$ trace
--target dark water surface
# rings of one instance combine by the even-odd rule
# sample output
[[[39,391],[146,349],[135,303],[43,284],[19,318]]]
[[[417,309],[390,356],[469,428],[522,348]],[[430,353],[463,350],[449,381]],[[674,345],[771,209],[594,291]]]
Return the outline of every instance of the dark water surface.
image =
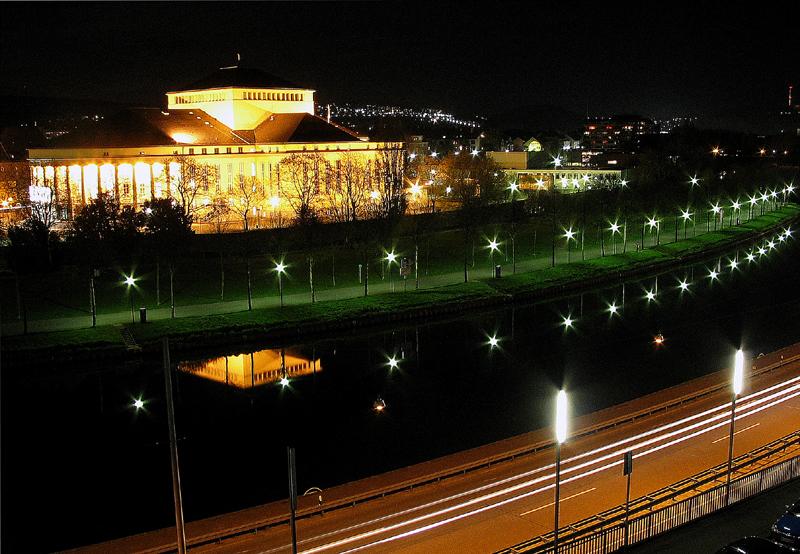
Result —
[[[573,415],[590,412],[726,367],[740,342],[750,356],[796,342],[800,336],[798,273],[800,248],[793,239],[750,265],[739,250],[739,268],[732,270],[723,256],[719,280],[707,277],[716,260],[665,275],[560,300],[470,316],[458,321],[406,327],[308,344],[263,344],[254,352],[204,352],[189,360],[178,360],[176,410],[186,519],[191,520],[274,500],[286,496],[285,446],[296,446],[300,493],[314,485],[322,488],[550,425],[553,393],[563,385],[569,392]],[[162,370],[157,363],[46,368],[2,367],[3,546],[10,552],[47,551],[95,542],[174,524]],[[145,409],[137,412],[131,405],[137,397],[145,400]],[[684,278],[692,281],[688,292],[681,292],[677,285]],[[577,321],[568,331],[561,323],[566,315]],[[621,307],[617,316],[608,313],[611,301]],[[659,332],[666,340],[659,348],[652,341]],[[644,299],[647,290],[657,291],[655,302]],[[386,403],[383,412],[374,410],[379,398]],[[497,335],[498,348],[489,346],[489,337]],[[396,369],[387,364],[391,356],[399,360]]]

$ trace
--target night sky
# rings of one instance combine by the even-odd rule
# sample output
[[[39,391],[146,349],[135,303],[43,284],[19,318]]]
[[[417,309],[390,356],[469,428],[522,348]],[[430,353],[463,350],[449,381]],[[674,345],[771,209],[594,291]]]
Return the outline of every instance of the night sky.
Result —
[[[0,94],[102,99],[159,106],[165,91],[204,76],[217,67],[233,63],[236,51],[242,54],[242,65],[251,65],[318,90],[318,100],[442,107],[464,116],[487,115],[526,105],[556,105],[578,113],[600,114],[634,112],[657,117],[691,114],[775,112],[785,106],[787,84],[800,84],[798,3],[748,3],[747,10],[731,3],[587,3],[552,2],[448,4],[409,3],[178,3],[162,4],[3,4],[0,20],[1,64]]]

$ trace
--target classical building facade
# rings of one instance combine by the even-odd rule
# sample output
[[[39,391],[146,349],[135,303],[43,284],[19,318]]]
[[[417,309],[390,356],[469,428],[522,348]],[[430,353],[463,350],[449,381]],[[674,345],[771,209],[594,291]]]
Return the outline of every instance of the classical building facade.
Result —
[[[314,114],[314,91],[257,70],[234,66],[221,69],[201,80],[167,93],[167,109],[129,109],[89,127],[52,140],[47,147],[28,150],[31,169],[31,201],[51,201],[62,219],[71,219],[79,208],[103,192],[116,196],[122,204],[141,208],[146,201],[157,198],[170,198],[189,203],[197,222],[208,221],[209,214],[225,212],[229,220],[254,226],[293,217],[297,202],[292,202],[312,182],[314,199],[322,216],[329,212],[325,204],[335,202],[335,189],[343,187],[342,179],[352,179],[353,167],[357,167],[358,185],[366,190],[365,196],[376,202],[390,187],[402,182],[403,144],[399,142],[374,142]],[[301,161],[303,176],[286,165],[288,158]],[[387,180],[387,165],[392,165],[392,178]]]

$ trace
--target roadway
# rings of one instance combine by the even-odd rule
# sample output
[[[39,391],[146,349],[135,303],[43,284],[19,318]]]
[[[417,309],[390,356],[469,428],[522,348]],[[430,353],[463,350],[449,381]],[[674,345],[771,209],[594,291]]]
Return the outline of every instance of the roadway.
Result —
[[[547,449],[431,484],[341,509],[320,513],[298,520],[299,552],[392,552],[415,553],[446,552],[492,552],[553,530],[554,449]],[[631,498],[639,497],[727,461],[730,408],[730,388],[725,388],[663,412],[570,440],[562,446],[561,527],[623,503],[625,498],[625,479],[622,474],[622,455],[627,450],[635,451]],[[737,403],[734,456],[747,452],[800,429],[800,362],[793,362],[750,379]],[[196,549],[205,552],[290,552],[288,525],[277,526]],[[694,385],[689,383],[664,392],[662,401]],[[697,381],[725,381],[728,370]],[[800,348],[782,351],[787,358]],[[545,436],[551,431],[543,429],[538,435]]]

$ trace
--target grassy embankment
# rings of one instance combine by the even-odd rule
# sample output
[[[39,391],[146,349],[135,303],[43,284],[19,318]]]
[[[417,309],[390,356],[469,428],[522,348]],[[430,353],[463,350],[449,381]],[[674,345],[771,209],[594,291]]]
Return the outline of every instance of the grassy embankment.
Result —
[[[603,278],[616,277],[621,272],[654,270],[678,264],[687,257],[720,248],[773,228],[779,228],[800,217],[800,207],[791,205],[737,226],[634,252],[578,261],[496,279],[487,278],[464,283],[414,291],[376,294],[371,296],[268,308],[225,314],[159,320],[147,324],[127,326],[139,344],[146,346],[165,336],[184,341],[202,341],[204,337],[223,334],[234,337],[247,332],[251,338],[271,332],[277,334],[304,328],[324,329],[326,325],[341,328],[355,321],[367,319],[386,321],[451,310],[461,306],[499,304],[514,296],[546,295],[562,289],[565,285],[592,284]],[[92,329],[82,329],[4,338],[3,349],[18,354],[34,350],[67,348],[71,349],[122,348],[121,326],[103,326]]]

